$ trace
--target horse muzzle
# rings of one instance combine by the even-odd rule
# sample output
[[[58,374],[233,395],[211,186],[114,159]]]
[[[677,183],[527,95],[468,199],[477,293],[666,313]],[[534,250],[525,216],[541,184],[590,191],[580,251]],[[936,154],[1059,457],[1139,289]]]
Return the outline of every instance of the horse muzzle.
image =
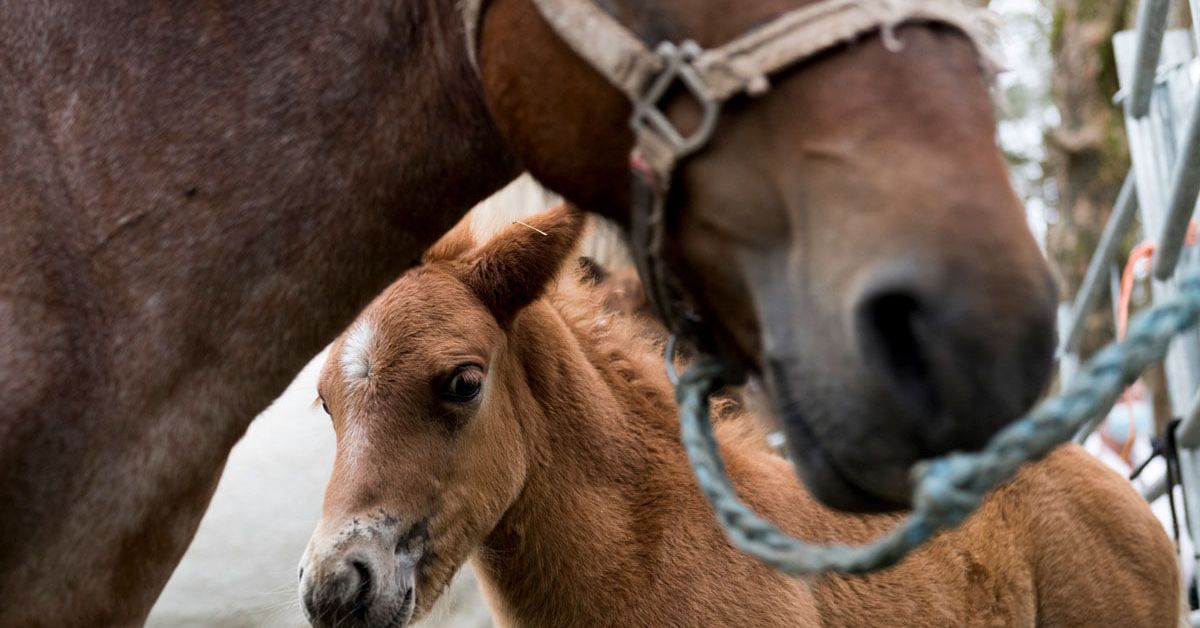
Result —
[[[817,407],[811,403],[799,403],[794,399],[784,399],[776,396],[779,387],[774,387],[769,404],[786,438],[786,447],[797,474],[814,497],[822,503],[839,510],[851,512],[879,512],[903,509],[909,504],[912,487],[908,473],[908,464],[916,459],[905,443],[875,437],[859,438],[846,431],[845,438],[832,438],[817,429],[828,426],[807,412]],[[872,449],[872,445],[885,442],[890,445],[887,457],[879,458],[861,454]],[[773,375],[767,374],[768,383]]]
[[[929,458],[955,450],[978,450],[996,432],[1028,410],[1043,391],[1051,372],[1055,339],[1054,326],[1055,291],[1048,275],[1015,286],[995,281],[928,281],[928,277],[937,275],[910,264],[890,264],[870,274],[848,308],[851,341],[876,406],[907,424],[918,454]],[[1004,301],[991,297],[988,292],[1015,292],[1021,297]]]
[[[763,365],[764,388],[802,479],[818,500],[841,510],[862,511],[890,510],[909,506],[912,484],[910,469],[914,463],[956,451],[980,450],[992,436],[1029,409],[1043,391],[1051,370],[1054,345],[1053,319],[1055,295],[1050,281],[1039,276],[1016,286],[984,281],[936,281],[939,274],[915,264],[885,264],[870,270],[838,307],[813,318],[823,322],[804,328],[805,319],[776,321]],[[1021,294],[1004,308],[990,295],[1006,291]]]

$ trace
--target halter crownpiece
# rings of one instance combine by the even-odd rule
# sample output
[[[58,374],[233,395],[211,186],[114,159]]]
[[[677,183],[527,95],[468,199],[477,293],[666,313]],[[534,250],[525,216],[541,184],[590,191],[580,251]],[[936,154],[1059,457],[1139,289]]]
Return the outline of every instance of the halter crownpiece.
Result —
[[[991,12],[964,4],[963,0],[821,0],[786,13],[724,45],[703,52],[695,64],[711,88],[709,95],[716,100],[724,100],[741,90],[759,94],[767,76],[828,49],[875,30],[883,30],[890,48],[895,49],[894,28],[909,22],[941,23],[959,30],[973,41],[989,71],[998,67],[991,42],[994,23]],[[637,101],[652,78],[664,68],[655,50],[592,0],[531,0],[549,25],[563,41],[632,100]],[[460,7],[464,22],[467,48],[473,65],[477,66],[479,28],[486,0],[461,0]]]

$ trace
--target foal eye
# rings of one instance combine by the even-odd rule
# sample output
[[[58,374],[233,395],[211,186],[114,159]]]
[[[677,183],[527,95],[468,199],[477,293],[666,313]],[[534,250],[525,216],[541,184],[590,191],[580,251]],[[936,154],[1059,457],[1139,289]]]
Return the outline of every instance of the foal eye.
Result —
[[[483,374],[480,368],[476,366],[465,366],[459,368],[445,385],[442,395],[445,400],[455,402],[468,402],[477,397],[481,390],[483,382]]]

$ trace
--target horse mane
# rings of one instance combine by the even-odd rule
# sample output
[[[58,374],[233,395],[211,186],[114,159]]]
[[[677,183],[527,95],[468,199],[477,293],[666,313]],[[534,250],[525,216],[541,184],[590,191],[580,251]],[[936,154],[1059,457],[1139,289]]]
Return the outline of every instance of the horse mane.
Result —
[[[669,385],[662,370],[662,340],[647,336],[632,315],[603,309],[603,291],[592,282],[587,267],[567,263],[553,286],[547,292],[545,300],[559,314],[579,343],[589,361],[604,377],[609,384],[623,389],[623,393],[651,402],[654,412],[674,411],[674,402]]]
[[[672,425],[678,410],[672,388],[666,376],[663,358],[666,337],[661,333],[649,334],[640,314],[606,309],[603,280],[596,282],[597,273],[592,262],[566,263],[554,285],[547,292],[545,299],[562,318],[576,337],[588,360],[602,375],[609,385],[621,389],[622,398],[642,400],[649,403],[654,414],[672,417]],[[717,438],[725,446],[754,449],[775,453],[767,444],[766,431],[734,393],[726,392],[712,397],[710,412]],[[688,360],[676,360],[676,368],[681,370],[687,366]]]

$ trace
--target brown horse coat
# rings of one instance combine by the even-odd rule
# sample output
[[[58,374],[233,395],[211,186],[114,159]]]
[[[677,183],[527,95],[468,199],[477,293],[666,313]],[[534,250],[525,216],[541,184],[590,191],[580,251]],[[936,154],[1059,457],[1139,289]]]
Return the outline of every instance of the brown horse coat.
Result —
[[[598,295],[575,279],[551,282],[578,232],[576,219],[558,210],[530,222],[549,236],[516,226],[472,253],[457,233],[432,252],[426,266],[405,276],[374,303],[332,350],[320,383],[338,434],[338,461],[327,494],[323,519],[306,555],[304,591],[317,625],[369,626],[390,569],[393,546],[410,556],[417,617],[424,613],[462,561],[471,555],[501,626],[1175,626],[1180,618],[1180,583],[1172,544],[1144,501],[1127,482],[1076,446],[1064,446],[994,492],[964,526],[941,535],[893,569],[863,577],[830,575],[803,580],[791,579],[734,550],[716,525],[678,440],[677,412],[657,354],[622,317],[598,314]],[[895,525],[896,517],[838,514],[818,504],[799,484],[788,462],[767,450],[755,422],[736,411],[726,411],[718,424],[724,459],[741,499],[794,535],[817,542],[865,543]],[[425,401],[427,382],[445,382],[438,365],[479,360],[473,400]],[[342,614],[336,602],[345,586],[338,567],[347,556],[383,574],[357,600],[366,615]]]
[[[295,0],[114,2],[13,0],[0,4],[0,391],[0,627],[140,625],[195,531],[228,452],[250,422],[358,311],[476,202],[517,172],[492,125],[462,43],[455,3],[429,0],[367,2]]]

